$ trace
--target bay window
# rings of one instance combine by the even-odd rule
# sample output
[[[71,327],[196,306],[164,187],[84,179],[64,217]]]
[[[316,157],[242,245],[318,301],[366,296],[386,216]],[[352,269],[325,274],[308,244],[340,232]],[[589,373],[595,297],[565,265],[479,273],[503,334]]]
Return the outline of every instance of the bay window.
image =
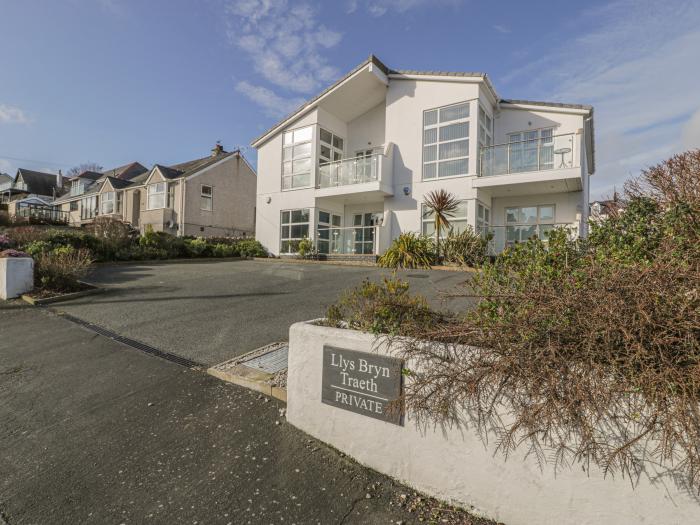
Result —
[[[308,126],[283,133],[282,174],[282,189],[284,190],[311,186],[312,182],[311,176],[312,170],[311,153],[312,149],[312,127]]]
[[[166,208],[167,182],[157,182],[159,183],[149,184],[147,192],[147,209],[151,210]]]
[[[309,238],[309,223],[310,215],[308,207],[303,209],[287,210],[281,211],[280,253],[290,253],[297,253],[299,241],[305,238]]]
[[[429,180],[438,178],[467,175],[469,171],[469,102],[439,108],[425,111],[423,115],[423,180]]]
[[[102,194],[101,205],[101,212],[103,215],[114,214],[115,212],[115,192],[107,192]]]

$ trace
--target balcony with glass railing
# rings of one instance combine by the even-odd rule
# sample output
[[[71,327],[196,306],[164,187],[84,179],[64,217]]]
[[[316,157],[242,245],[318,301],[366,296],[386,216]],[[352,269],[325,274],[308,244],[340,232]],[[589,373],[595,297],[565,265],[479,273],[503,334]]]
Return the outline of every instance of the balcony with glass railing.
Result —
[[[561,228],[565,230],[571,239],[578,238],[578,225],[573,223],[542,223],[538,224],[523,222],[525,223],[514,223],[505,225],[485,226],[477,228],[483,237],[488,239],[487,251],[488,255],[494,256],[499,254],[507,248],[513,247],[517,244],[526,242],[531,239],[538,239],[547,242],[550,232],[556,228]]]
[[[316,230],[316,247],[320,255],[368,255],[377,254],[378,226],[337,227],[329,226],[318,226]]]
[[[393,195],[392,180],[392,171],[391,158],[383,153],[376,153],[371,155],[351,158],[320,164],[318,168],[318,186],[319,196],[327,196],[351,193],[376,193],[384,195]]]
[[[0,184],[0,192],[14,189],[20,191],[28,191],[28,187],[25,183],[21,182],[10,181]]]
[[[515,141],[504,144],[482,147],[480,151],[479,176],[484,177],[525,173],[550,170],[562,170],[580,167],[579,156],[578,135],[573,133],[568,134],[544,136],[530,140]]]

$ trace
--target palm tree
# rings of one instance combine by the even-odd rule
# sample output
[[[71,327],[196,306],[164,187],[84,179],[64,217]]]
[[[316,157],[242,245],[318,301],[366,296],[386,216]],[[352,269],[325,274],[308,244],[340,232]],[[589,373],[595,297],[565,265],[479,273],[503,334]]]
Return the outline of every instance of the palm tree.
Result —
[[[438,260],[440,257],[440,234],[443,228],[449,228],[450,224],[448,219],[453,217],[458,207],[459,202],[453,194],[442,189],[433,191],[427,194],[424,200],[425,209],[424,218],[433,216],[436,241],[436,253]]]

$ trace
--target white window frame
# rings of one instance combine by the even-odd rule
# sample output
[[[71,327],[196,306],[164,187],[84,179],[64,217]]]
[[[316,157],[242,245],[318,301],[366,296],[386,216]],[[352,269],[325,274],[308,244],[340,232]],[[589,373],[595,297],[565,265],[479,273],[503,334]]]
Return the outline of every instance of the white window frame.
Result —
[[[282,153],[281,176],[281,187],[282,191],[286,191],[303,188],[308,188],[314,186],[314,181],[312,176],[314,164],[312,161],[314,126],[311,125],[286,131],[282,133]],[[295,171],[294,166],[296,162],[308,160],[308,170],[303,170]],[[308,184],[302,185],[294,185],[295,177],[308,175]],[[295,149],[308,145],[308,154],[296,154]],[[297,141],[297,134],[301,134],[308,131],[309,135],[308,139],[301,140]],[[291,156],[285,158],[287,151],[291,151]]]
[[[512,173],[517,173],[553,169],[555,160],[553,151],[554,149],[554,140],[556,127],[552,126],[547,127],[516,131],[507,133],[509,148],[509,166],[515,165],[515,154],[520,153],[524,158],[527,152],[535,151],[537,156],[537,167],[531,166],[534,169],[525,169],[513,171],[509,170]],[[545,156],[548,160],[544,164],[542,160],[543,154],[543,146],[546,147],[549,154]],[[534,138],[525,138],[528,134],[535,134]],[[513,136],[518,136],[518,140],[512,140]],[[520,148],[520,151],[514,150],[513,146]],[[528,147],[528,144],[534,144],[534,147]],[[547,132],[547,136],[543,136],[543,132]],[[522,159],[523,166],[527,166]],[[546,144],[542,141],[548,140]]]
[[[152,210],[163,209],[167,208],[168,188],[168,184],[164,181],[153,183],[148,185],[147,192],[147,210]],[[152,198],[162,198],[162,206],[157,206],[152,205]],[[158,188],[162,186],[162,190]]]
[[[429,181],[468,176],[470,172],[470,154],[471,101],[460,102],[423,111],[422,129],[422,152],[421,175],[423,181]],[[457,124],[466,124],[466,136],[445,140],[440,140],[440,129]],[[459,143],[466,142],[466,154],[440,159],[441,146]],[[456,161],[466,161],[466,169],[464,173],[440,176],[440,165]],[[448,120],[442,120],[442,112],[460,106],[466,106],[467,110],[465,117]],[[436,140],[426,143],[426,132],[435,130]],[[435,148],[434,159],[426,160],[426,152],[428,148]],[[435,112],[435,122],[428,122],[428,114]],[[434,176],[426,176],[427,167],[434,169]]]
[[[479,115],[478,119],[479,123],[479,144],[480,148],[488,147],[493,145],[493,117],[484,108],[480,103],[479,106]]]
[[[96,217],[99,213],[99,200],[97,195],[94,194],[89,196],[83,197],[81,200],[81,220],[91,219]]]
[[[547,238],[544,234],[545,231],[550,231],[556,224],[556,204],[550,204],[527,205],[513,206],[507,206],[504,210],[505,238],[506,246],[511,246],[516,243],[520,242],[524,242],[528,240],[529,236],[523,239],[521,228],[535,226],[540,239],[546,242]],[[536,208],[537,210],[535,222],[528,222],[508,221],[508,216],[509,210],[520,210],[524,208]],[[552,218],[543,221],[541,217],[541,208],[552,208]],[[519,239],[516,241],[509,240],[509,230],[519,228]],[[544,230],[538,226],[550,226],[551,228]]]
[[[101,204],[101,215],[110,215],[116,213],[116,195],[114,191],[102,193]]]
[[[202,184],[200,187],[200,210],[204,211],[213,212],[213,193],[214,187],[211,185]],[[209,188],[209,195],[205,194],[204,189]],[[208,202],[209,208],[205,207],[205,202]]]
[[[469,225],[468,214],[469,204],[469,199],[462,199],[457,202],[464,207],[464,216],[455,215],[449,218],[450,228],[453,228],[456,220],[461,226],[463,222],[463,228],[457,229],[457,232],[462,231]],[[435,232],[428,234],[427,231],[427,227],[434,224],[434,220],[432,214],[428,215],[425,203],[421,203],[420,214],[421,212],[421,234],[431,236],[429,237],[434,237]],[[449,229],[441,231],[440,239],[445,239],[449,233]]]
[[[476,220],[476,225],[477,233],[484,235],[486,234],[491,222],[491,211],[490,207],[486,205],[479,201],[477,201]]]
[[[298,253],[295,251],[291,251],[291,243],[300,241],[305,238],[309,238],[311,230],[312,217],[310,208],[300,208],[294,209],[281,210],[280,215],[280,253],[289,254]],[[291,235],[294,226],[304,226],[305,224],[307,228],[307,235],[299,237]],[[307,220],[305,221],[293,221],[294,212],[306,212]],[[283,250],[283,245],[286,241],[288,243],[287,250]],[[285,223],[285,214],[289,214],[289,221]],[[284,235],[285,227],[288,228],[288,232],[287,236]]]
[[[319,165],[322,165],[342,160],[344,157],[344,147],[346,142],[344,138],[324,128],[319,127],[319,140],[318,159]],[[323,140],[323,136],[324,132],[331,135],[331,142]],[[322,152],[324,146],[329,149],[330,155],[324,155]],[[337,145],[337,141],[340,141],[340,146]]]

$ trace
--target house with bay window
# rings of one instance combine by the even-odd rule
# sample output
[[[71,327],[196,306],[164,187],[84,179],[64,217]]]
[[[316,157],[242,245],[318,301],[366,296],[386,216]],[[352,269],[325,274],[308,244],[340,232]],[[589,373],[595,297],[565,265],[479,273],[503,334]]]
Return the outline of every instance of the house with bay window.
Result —
[[[536,235],[546,240],[548,230],[564,225],[574,236],[587,234],[589,178],[594,172],[593,108],[584,105],[501,99],[486,74],[429,72],[391,69],[373,56],[252,142],[258,151],[258,170],[256,236],[272,254],[295,254],[300,239],[311,238],[321,255],[373,257],[384,252],[401,232],[411,231],[434,235],[432,218],[422,206],[425,194],[442,188],[458,197],[460,204],[450,223],[457,231],[470,226],[479,232],[492,234],[493,253]]]
[[[222,236],[245,236],[254,234],[256,177],[255,172],[239,151],[227,152],[218,143],[209,156],[170,166],[157,164],[150,170],[136,163],[141,168],[124,171],[124,167],[99,173],[87,172],[71,180],[70,192],[56,200],[53,204],[70,213],[70,224],[80,227],[91,223],[99,216],[109,217],[128,223],[142,232],[148,229],[183,236],[217,237]]]

